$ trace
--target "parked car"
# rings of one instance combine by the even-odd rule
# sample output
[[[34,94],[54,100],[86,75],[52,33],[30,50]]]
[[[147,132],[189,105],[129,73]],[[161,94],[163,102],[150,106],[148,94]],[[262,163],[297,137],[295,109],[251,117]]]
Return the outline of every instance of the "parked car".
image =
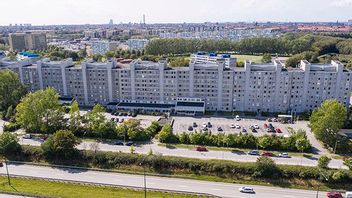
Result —
[[[276,133],[282,133],[281,129],[279,128],[277,128],[275,129]]]
[[[23,139],[32,139],[32,135],[30,134],[25,134],[23,137]]]
[[[257,150],[252,150],[247,153],[250,155],[259,155],[259,151]]]
[[[207,123],[203,123],[202,127],[204,128],[207,127]]]
[[[281,153],[280,152],[279,157],[284,158],[290,158],[289,154],[287,153]]]
[[[4,166],[2,162],[0,162],[0,167],[3,167]]]
[[[268,125],[266,123],[263,125],[264,129],[267,129],[268,127]]]
[[[247,132],[246,128],[242,128],[242,132]]]
[[[118,122],[119,122],[119,118],[116,118],[115,121]]]
[[[223,131],[224,130],[220,127],[218,127],[217,130],[217,131],[221,132],[219,131]]]
[[[252,129],[251,129],[253,133],[256,133],[258,131],[254,128]]]
[[[240,125],[236,124],[235,127],[236,129],[240,129],[242,127]]]
[[[207,124],[208,129],[209,128],[213,127],[212,126],[212,125],[209,121]]]
[[[254,189],[251,187],[241,187],[240,189],[239,187],[239,191],[242,193],[254,193]]]
[[[278,122],[278,119],[276,118],[272,118],[273,123],[274,122]]]
[[[261,156],[266,156],[271,157],[275,155],[271,152],[267,151],[263,151],[261,154]]]
[[[275,132],[275,130],[271,128],[267,128],[266,131],[269,132]]]
[[[194,148],[196,149],[194,150],[201,152],[205,152],[209,150],[205,147],[203,146],[198,146]]]
[[[268,122],[272,122],[272,119],[270,118],[267,119]]]
[[[352,192],[346,192],[345,194],[345,198],[352,198]]]
[[[194,128],[198,127],[197,123],[195,122],[193,122],[193,126]]]
[[[274,129],[272,128],[274,128],[272,124],[270,123],[269,122],[268,128]]]
[[[202,131],[203,130],[204,131],[208,131],[208,128],[207,127],[203,127]]]
[[[134,142],[133,141],[129,141],[124,145],[128,146],[130,146],[134,145]]]
[[[189,126],[188,129],[189,131],[193,131],[193,127],[191,126]]]
[[[115,145],[124,145],[122,141],[120,140],[116,140],[115,143]]]
[[[137,116],[137,113],[133,112],[135,113],[131,113],[133,114],[130,116],[135,117]]]
[[[111,118],[110,121],[113,122],[115,121],[115,118]]]
[[[132,113],[130,112],[128,112],[127,116],[132,116]]]
[[[343,198],[342,194],[339,192],[327,192],[327,197],[330,198]]]
[[[123,116],[123,114],[124,113],[120,112],[119,111],[118,116]]]
[[[231,124],[230,127],[231,128],[236,128],[235,124]]]
[[[257,124],[255,124],[254,127],[255,129],[259,129],[259,125]]]
[[[236,115],[235,118],[236,121],[240,121],[242,119],[238,116],[240,115]]]

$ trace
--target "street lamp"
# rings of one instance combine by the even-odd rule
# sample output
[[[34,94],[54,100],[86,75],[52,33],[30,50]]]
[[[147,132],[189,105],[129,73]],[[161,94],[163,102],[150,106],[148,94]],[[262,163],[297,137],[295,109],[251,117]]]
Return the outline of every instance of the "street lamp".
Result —
[[[324,175],[320,169],[319,168],[319,173],[323,176],[326,181],[328,182],[328,178]],[[316,198],[319,198],[319,191],[320,185],[318,185],[317,191]]]
[[[5,163],[7,175],[8,182],[9,186],[11,186],[10,175],[9,174],[7,162],[7,159],[5,159]]]
[[[144,174],[143,173],[144,183],[144,198],[148,197],[147,196],[147,190],[146,175],[146,170],[145,166],[143,166]],[[141,162],[140,165],[143,165],[144,162],[148,156],[149,155],[146,155]]]

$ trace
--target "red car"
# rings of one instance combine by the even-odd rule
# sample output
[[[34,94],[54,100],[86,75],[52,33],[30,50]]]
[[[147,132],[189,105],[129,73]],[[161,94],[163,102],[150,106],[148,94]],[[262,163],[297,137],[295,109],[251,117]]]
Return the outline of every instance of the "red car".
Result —
[[[265,122],[264,127],[264,129],[268,128],[268,126]]]
[[[339,192],[327,192],[327,197],[330,198],[343,198],[342,194]]]
[[[201,152],[205,152],[209,150],[205,147],[201,146],[197,146],[196,148],[195,146],[195,150]]]
[[[281,129],[277,128],[274,130],[278,133],[282,133]]]
[[[261,156],[266,156],[270,157],[274,156],[274,154],[270,152],[266,151],[263,151],[261,154]]]

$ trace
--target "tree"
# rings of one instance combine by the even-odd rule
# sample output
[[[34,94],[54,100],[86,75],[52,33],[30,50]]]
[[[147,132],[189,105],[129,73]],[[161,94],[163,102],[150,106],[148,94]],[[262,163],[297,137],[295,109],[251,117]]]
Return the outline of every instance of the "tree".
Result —
[[[176,136],[173,134],[171,125],[167,124],[165,124],[162,128],[158,135],[158,138],[160,142],[165,143],[172,143],[176,142]]]
[[[269,53],[265,53],[262,57],[262,62],[265,63],[270,63],[272,58],[270,54]]]
[[[297,138],[295,145],[297,149],[298,150],[302,152],[303,154],[303,151],[306,151],[310,149],[311,148],[311,144],[310,144],[309,140],[308,140],[305,138],[299,138],[298,140]]]
[[[21,146],[18,142],[18,140],[17,136],[8,132],[3,132],[0,136],[0,155],[6,155],[4,156],[11,154],[16,154],[21,151]]]
[[[331,158],[327,157],[329,156],[324,155],[322,156],[318,159],[318,167],[320,168],[327,169],[329,164],[331,160]]]
[[[69,127],[72,132],[76,133],[79,129],[81,125],[81,121],[80,110],[78,104],[78,103],[75,99],[71,105],[69,113],[70,117],[69,122]]]
[[[10,121],[12,121],[15,115],[15,110],[12,106],[12,105],[8,107],[5,117],[5,120]]]
[[[310,121],[310,126],[317,139],[321,141],[331,147],[335,147],[334,146],[338,138],[338,133],[343,126],[345,121],[347,117],[347,111],[345,107],[336,100],[327,100],[322,103],[320,107],[314,110],[311,116]]]
[[[345,160],[344,161],[344,165],[347,166],[351,171],[352,169],[352,158],[350,158]]]
[[[50,159],[69,159],[75,155],[77,151],[76,147],[79,143],[78,139],[77,139],[71,131],[65,130],[60,130],[56,132],[53,135],[47,139],[47,141],[42,144],[42,148],[45,155]]]
[[[259,157],[256,162],[255,167],[255,171],[253,174],[254,177],[275,178],[278,177],[280,174],[280,170],[272,159],[268,157]]]
[[[96,104],[91,111],[86,114],[87,120],[87,126],[90,132],[94,134],[98,137],[102,137],[102,135],[106,128],[105,125],[106,121],[104,113],[105,113],[105,108],[99,104]]]
[[[10,106],[14,107],[18,104],[20,100],[26,93],[26,88],[21,82],[17,74],[12,71],[8,70],[1,70],[0,73],[0,111],[7,111]]]
[[[16,108],[17,113],[16,116],[16,120],[21,126],[29,132],[33,132],[52,133],[62,128],[62,124],[64,113],[62,108],[59,103],[59,96],[55,89],[49,87],[44,90],[40,90],[29,94],[23,98]]]

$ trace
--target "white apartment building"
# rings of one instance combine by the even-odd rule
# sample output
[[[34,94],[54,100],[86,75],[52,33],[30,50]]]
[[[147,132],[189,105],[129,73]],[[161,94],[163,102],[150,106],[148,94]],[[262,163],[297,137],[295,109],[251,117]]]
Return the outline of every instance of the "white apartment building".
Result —
[[[214,54],[206,55],[202,52],[191,56],[190,67],[169,67],[166,61],[161,61],[157,63],[138,60],[126,65],[112,61],[103,63],[91,62],[85,62],[80,65],[74,65],[70,59],[59,62],[51,62],[47,60],[38,61],[33,64],[29,62],[21,62],[4,65],[1,68],[8,68],[18,73],[22,82],[27,85],[29,90],[33,91],[50,87],[57,89],[61,96],[75,98],[82,105],[90,106],[99,103],[121,109],[135,110],[139,109],[151,111],[172,111],[184,114],[200,114],[206,111],[222,111],[229,112],[234,111],[298,113],[312,110],[318,106],[327,99],[336,99],[347,107],[350,103],[352,72],[348,70],[338,61],[333,61],[329,64],[312,64],[306,61],[301,61],[299,68],[285,68],[281,62],[277,61],[266,64],[253,64],[246,62],[244,67],[236,67],[236,60],[228,56],[218,56]]]
[[[101,41],[93,41],[91,45],[92,54],[99,54],[103,55],[107,53],[109,51],[113,51],[117,49],[117,42]]]

